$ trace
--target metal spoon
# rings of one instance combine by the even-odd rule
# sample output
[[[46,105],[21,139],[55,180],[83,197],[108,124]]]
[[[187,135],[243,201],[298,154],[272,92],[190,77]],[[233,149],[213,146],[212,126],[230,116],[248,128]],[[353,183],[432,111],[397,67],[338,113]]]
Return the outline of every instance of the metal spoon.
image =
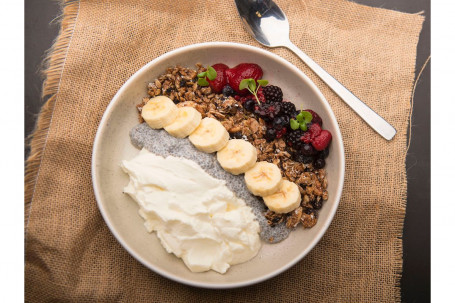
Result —
[[[272,0],[235,0],[239,14],[247,31],[261,44],[268,47],[285,47],[289,49],[293,52],[314,72],[343,100],[378,133],[388,140],[390,140],[397,134],[395,128],[359,99],[296,46],[289,40],[289,23],[287,17],[279,7]]]

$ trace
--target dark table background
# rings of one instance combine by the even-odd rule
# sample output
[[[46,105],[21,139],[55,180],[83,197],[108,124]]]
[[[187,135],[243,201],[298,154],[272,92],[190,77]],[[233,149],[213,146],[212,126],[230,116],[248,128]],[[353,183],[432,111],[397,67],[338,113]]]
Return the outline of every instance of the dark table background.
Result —
[[[431,60],[423,71],[416,88],[412,118],[412,139],[406,162],[406,167],[408,175],[408,197],[406,215],[404,225],[403,243],[404,249],[403,257],[402,298],[403,302],[430,302],[430,296],[430,67]],[[51,46],[58,33],[59,27],[56,19],[61,12],[58,1],[46,0],[25,0],[25,7],[25,133],[25,139],[32,131],[41,106],[45,101],[40,98],[43,78],[40,73],[41,64],[46,52]],[[410,13],[416,13],[424,11],[425,20],[418,45],[416,65],[416,77],[430,54],[430,0],[354,0],[358,3]],[[25,146],[25,158],[30,150]]]

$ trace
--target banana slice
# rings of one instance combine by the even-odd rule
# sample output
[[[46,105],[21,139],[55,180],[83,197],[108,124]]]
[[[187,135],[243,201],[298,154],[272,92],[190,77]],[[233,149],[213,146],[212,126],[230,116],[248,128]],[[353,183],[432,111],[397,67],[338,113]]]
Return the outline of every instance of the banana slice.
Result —
[[[292,211],[296,209],[300,205],[301,201],[301,197],[300,192],[296,184],[287,180],[282,180],[282,181],[277,192],[271,195],[263,197],[263,199],[268,208],[276,213],[287,213]]]
[[[189,135],[189,139],[195,147],[199,150],[204,152],[209,153],[215,152],[223,148],[227,143],[229,139],[229,135],[225,128],[218,120],[211,118],[207,117],[201,120],[199,125],[194,132]]]
[[[250,143],[244,140],[240,139],[234,139],[228,141],[227,145],[217,153],[217,159],[221,166],[227,171],[235,175],[239,174],[244,173],[250,169],[255,165],[257,158],[257,151],[255,147]]]
[[[253,168],[245,172],[245,181],[248,189],[255,195],[265,197],[263,196],[268,196],[276,192],[278,189],[282,179],[281,176],[281,172],[277,165],[263,161],[261,162],[257,162]]]
[[[182,107],[178,109],[177,118],[170,124],[163,128],[171,135],[178,138],[184,138],[190,134],[196,129],[199,124],[201,120],[201,115],[195,108],[191,107]]]
[[[149,100],[143,108],[141,113],[142,117],[151,128],[157,129],[162,128],[170,124],[176,119],[177,115],[177,107],[172,100],[165,96],[158,96]]]

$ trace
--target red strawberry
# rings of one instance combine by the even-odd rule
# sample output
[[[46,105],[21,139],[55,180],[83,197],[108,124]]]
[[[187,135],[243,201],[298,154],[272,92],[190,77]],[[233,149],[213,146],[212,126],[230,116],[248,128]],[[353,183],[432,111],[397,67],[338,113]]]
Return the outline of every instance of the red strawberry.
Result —
[[[323,123],[321,118],[317,113],[312,110],[308,109],[305,109],[305,111],[310,112],[312,114],[313,118],[311,122],[319,124],[321,126],[322,126],[322,122]]]
[[[312,139],[311,143],[316,150],[321,151],[323,150],[330,144],[332,137],[331,133],[327,130],[322,130],[319,135]]]
[[[254,78],[256,81],[262,78],[263,74],[263,70],[259,65],[251,63],[242,63],[232,68],[225,71],[226,75],[228,84],[240,95],[244,95],[248,94],[248,89],[239,90],[240,82],[244,79]]]
[[[215,69],[215,70],[217,74],[216,78],[214,80],[210,80],[206,78],[211,88],[214,93],[221,93],[223,88],[227,83],[227,79],[226,76],[225,71],[229,69],[230,68],[226,65],[221,63],[218,63],[211,66]]]

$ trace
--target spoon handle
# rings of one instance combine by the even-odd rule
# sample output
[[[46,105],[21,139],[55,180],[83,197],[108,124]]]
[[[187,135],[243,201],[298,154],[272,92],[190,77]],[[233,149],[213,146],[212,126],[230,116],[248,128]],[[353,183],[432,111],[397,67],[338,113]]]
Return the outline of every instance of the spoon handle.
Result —
[[[390,140],[395,136],[396,132],[395,128],[359,99],[339,82],[315,62],[295,45],[291,42],[285,46],[293,52],[314,72],[346,103],[378,133],[386,139]]]

